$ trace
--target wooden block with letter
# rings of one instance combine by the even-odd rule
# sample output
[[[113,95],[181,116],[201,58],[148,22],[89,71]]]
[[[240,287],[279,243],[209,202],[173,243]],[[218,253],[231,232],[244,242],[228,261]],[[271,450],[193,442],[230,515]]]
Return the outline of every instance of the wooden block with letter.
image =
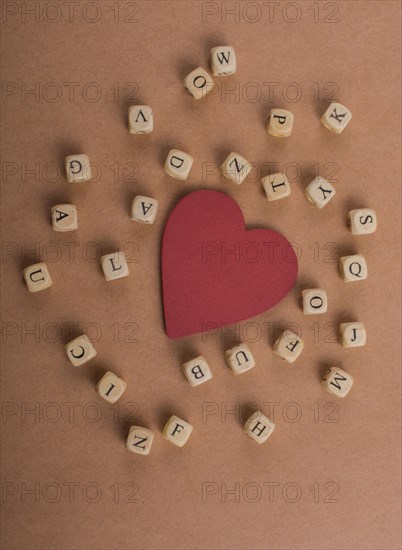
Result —
[[[65,351],[67,355],[73,366],[77,367],[81,366],[97,355],[97,353],[90,340],[87,335],[81,335],[68,343],[65,347]]]
[[[178,417],[174,415],[169,418],[163,430],[163,437],[175,445],[181,447],[183,447],[188,440],[193,430],[193,426],[189,423]]]
[[[138,426],[132,426],[129,431],[126,443],[127,448],[131,452],[142,455],[149,455],[153,441],[154,437],[154,433],[149,429]]]
[[[153,224],[155,220],[158,209],[158,201],[150,197],[142,196],[140,195],[135,197],[132,203],[131,214],[131,219],[138,222],[149,224]]]
[[[99,381],[96,387],[97,392],[102,398],[111,403],[116,403],[120,398],[124,392],[127,386],[126,382],[108,370],[104,375]]]
[[[23,270],[23,274],[26,284],[28,288],[29,292],[37,292],[46,289],[52,285],[52,280],[49,273],[48,269],[45,263],[39,262],[28,267]]]
[[[338,368],[332,367],[326,373],[322,381],[323,387],[330,393],[337,396],[342,398],[346,396],[349,392],[353,384],[354,380],[352,376],[343,370]]]

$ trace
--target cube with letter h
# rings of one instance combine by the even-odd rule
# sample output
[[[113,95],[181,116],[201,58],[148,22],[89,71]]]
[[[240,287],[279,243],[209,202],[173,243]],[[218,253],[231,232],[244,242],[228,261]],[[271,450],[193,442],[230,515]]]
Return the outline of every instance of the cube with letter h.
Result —
[[[250,438],[260,444],[264,443],[270,436],[275,428],[275,424],[267,417],[260,411],[257,411],[249,417],[244,426],[244,430]]]

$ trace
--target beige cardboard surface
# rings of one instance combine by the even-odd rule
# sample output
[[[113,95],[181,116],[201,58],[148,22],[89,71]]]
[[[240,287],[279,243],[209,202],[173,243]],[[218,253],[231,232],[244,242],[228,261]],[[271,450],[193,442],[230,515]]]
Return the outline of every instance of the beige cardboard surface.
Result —
[[[400,2],[387,1],[359,2],[11,2],[2,2],[2,372],[2,549],[106,550],[157,549],[398,549],[400,542]],[[283,233],[299,251],[300,273],[295,290],[273,310],[233,327],[173,341],[165,336],[160,294],[159,251],[164,224],[172,207],[183,194],[201,187],[227,191],[241,206],[248,227],[271,227]],[[208,68],[209,48],[223,44],[236,47],[238,74],[217,80],[217,90],[204,102],[196,102],[185,91],[181,80],[198,65]],[[273,341],[286,324],[304,336],[305,348],[297,364],[288,365],[272,354]],[[256,164],[247,181],[238,187],[222,180],[216,169],[232,149]],[[274,433],[264,445],[257,445],[242,432],[242,424],[256,404],[277,424]],[[324,392],[319,382],[328,365],[347,369],[356,381],[344,402]],[[224,351],[237,340],[248,343],[258,365],[244,376],[234,377],[224,362]],[[65,179],[63,165],[65,155],[85,152],[92,162],[96,181],[72,186]],[[339,255],[364,253],[370,270],[367,282],[344,284],[336,270]],[[64,344],[84,331],[93,339],[98,356],[80,369],[72,367],[64,353]],[[345,224],[349,208],[374,207],[380,220],[376,234],[352,237]],[[265,123],[270,107],[287,107],[296,116],[291,138],[281,142],[265,133]],[[354,117],[342,135],[330,134],[318,120],[332,98],[346,103]],[[165,176],[162,167],[169,148],[183,149],[196,158],[189,179],[184,183]],[[293,187],[291,197],[275,203],[266,202],[259,179],[277,169],[286,171]],[[337,323],[354,319],[366,323],[369,341],[364,348],[344,349],[336,342]],[[302,190],[318,173],[332,182],[338,195],[320,212],[305,200]],[[127,110],[133,102],[153,106],[155,129],[151,135],[133,136],[127,130]],[[325,287],[330,300],[327,315],[304,317],[298,303],[300,290],[312,286]],[[129,259],[130,277],[106,284],[100,268],[99,255],[121,249]],[[21,269],[39,260],[47,262],[54,284],[50,289],[30,295],[22,280]],[[94,385],[107,369],[122,377],[128,385],[119,405],[109,405],[97,396]],[[130,221],[131,200],[137,193],[157,198],[161,206],[154,226],[147,226]],[[179,449],[162,438],[161,428],[172,413],[192,423],[194,431],[186,447]],[[153,449],[147,458],[126,452],[125,438],[132,423],[155,430]],[[79,227],[75,233],[55,233],[50,222],[50,206],[71,202],[77,206]],[[191,389],[179,366],[200,353],[208,359],[215,378],[207,383]]]

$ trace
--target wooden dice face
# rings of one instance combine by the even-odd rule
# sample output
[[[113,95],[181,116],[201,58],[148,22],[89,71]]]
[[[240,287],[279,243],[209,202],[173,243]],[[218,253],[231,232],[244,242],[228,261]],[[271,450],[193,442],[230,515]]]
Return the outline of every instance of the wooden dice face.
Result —
[[[211,49],[210,56],[210,65],[212,72],[213,76],[226,76],[235,74],[237,65],[236,60],[236,56],[234,48],[229,46],[219,46]]]
[[[234,374],[237,375],[241,374],[255,367],[255,361],[251,351],[248,346],[244,344],[241,344],[228,350],[225,353],[226,362],[231,369]]]
[[[65,232],[75,230],[78,228],[78,222],[77,209],[75,205],[71,204],[60,204],[55,206],[51,210],[52,222],[52,226],[54,231],[61,232]]]
[[[66,173],[68,182],[72,183],[76,182],[80,182],[89,181],[91,178],[91,168],[89,158],[86,154],[78,154],[66,157],[65,161]]]
[[[237,153],[231,152],[221,166],[220,169],[223,175],[228,179],[237,184],[241,184],[250,172],[252,168],[251,164],[243,157]]]
[[[289,182],[285,174],[281,173],[276,173],[264,177],[261,181],[267,197],[267,201],[275,201],[286,197],[291,194],[291,190]]]
[[[326,180],[322,177],[318,176],[307,186],[304,192],[306,198],[315,206],[320,209],[321,209],[335,196],[336,192],[334,187]]]
[[[352,322],[350,323],[341,323],[339,326],[339,340],[342,346],[346,348],[351,347],[357,347],[364,346],[367,340],[365,324],[361,322]]]
[[[105,255],[101,257],[101,263],[103,271],[106,281],[110,281],[122,278],[128,276],[129,272],[127,262],[124,253],[120,251]]]
[[[154,433],[150,430],[139,426],[132,426],[129,431],[126,444],[128,450],[134,453],[144,455],[149,455],[153,441],[154,437]]]
[[[26,284],[28,288],[29,292],[37,292],[46,289],[52,285],[52,281],[47,267],[45,263],[41,262],[40,263],[34,264],[28,267],[23,270],[23,274]]]
[[[193,426],[189,423],[178,417],[174,415],[169,418],[163,430],[163,437],[172,443],[179,447],[183,447],[188,440],[193,430]]]
[[[192,96],[196,99],[200,99],[206,95],[213,90],[214,86],[214,82],[212,78],[202,67],[198,67],[189,74],[184,80],[184,85]]]
[[[302,291],[302,305],[304,314],[321,314],[327,312],[328,301],[327,296],[327,292],[323,289],[307,289]]]
[[[250,438],[260,444],[264,443],[270,436],[275,428],[275,424],[269,420],[269,418],[264,415],[259,411],[257,411],[249,417],[244,426],[244,430]]]
[[[128,118],[129,132],[133,134],[145,134],[153,132],[153,112],[151,107],[147,105],[136,105],[129,108]]]
[[[323,379],[322,384],[327,391],[332,394],[342,398],[346,396],[349,392],[353,384],[353,377],[349,374],[341,369],[338,369],[333,367],[328,370]]]
[[[70,342],[65,346],[65,351],[73,366],[78,367],[84,364],[97,355],[97,353],[92,344],[90,340],[86,335],[83,335],[78,337]]]
[[[141,223],[152,224],[154,223],[158,209],[159,204],[157,200],[150,197],[142,196],[136,196],[133,201],[132,205],[131,214],[131,219]]]
[[[212,372],[206,360],[203,356],[199,356],[199,357],[187,362],[182,365],[183,372],[191,386],[195,387],[213,378]]]
[[[118,377],[112,372],[108,371],[99,381],[96,387],[97,393],[104,399],[110,403],[116,403],[120,398],[124,392],[127,386],[126,382]]]
[[[301,337],[292,332],[288,330],[283,332],[281,336],[277,340],[275,344],[273,349],[274,353],[283,359],[292,364],[298,358],[302,351],[304,346],[304,343]]]
[[[349,123],[352,117],[352,114],[347,107],[339,103],[334,102],[330,104],[328,108],[322,116],[320,120],[323,125],[329,130],[340,135],[343,131]]]
[[[268,118],[267,123],[267,132],[271,135],[277,137],[286,137],[290,136],[292,131],[294,118],[292,112],[282,109],[272,109]]]
[[[180,150],[172,149],[169,153],[165,162],[164,169],[167,174],[174,178],[182,180],[186,180],[189,174],[194,161],[192,156]]]
[[[340,273],[344,281],[347,282],[359,281],[367,279],[368,273],[367,264],[364,256],[360,254],[355,255],[347,256],[339,258],[339,267]]]
[[[357,209],[349,211],[348,216],[348,225],[352,234],[355,235],[361,235],[370,234],[375,232],[377,228],[377,218],[376,214],[374,210],[367,208],[362,209]]]

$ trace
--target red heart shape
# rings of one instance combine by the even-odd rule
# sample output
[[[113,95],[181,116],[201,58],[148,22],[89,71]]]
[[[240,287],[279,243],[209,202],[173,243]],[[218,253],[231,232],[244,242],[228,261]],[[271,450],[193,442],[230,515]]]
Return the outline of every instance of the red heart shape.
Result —
[[[162,280],[166,333],[171,339],[202,332],[213,326],[219,327],[238,322],[259,314],[271,308],[286,296],[295,284],[298,269],[297,258],[291,245],[285,237],[273,230],[267,229],[246,230],[242,212],[235,201],[223,193],[209,190],[201,190],[189,194],[179,202],[173,210],[165,226],[162,244]]]

